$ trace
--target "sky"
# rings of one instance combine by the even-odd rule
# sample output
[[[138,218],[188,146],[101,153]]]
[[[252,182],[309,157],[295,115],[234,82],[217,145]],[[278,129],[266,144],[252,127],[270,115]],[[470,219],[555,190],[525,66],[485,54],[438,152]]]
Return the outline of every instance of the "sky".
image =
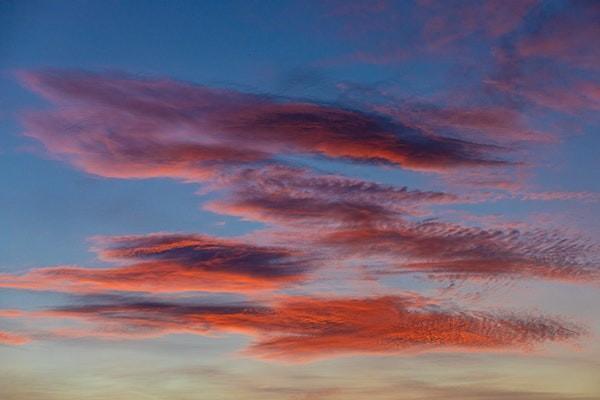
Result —
[[[0,1],[0,398],[7,400],[198,399],[382,400],[455,399],[591,400],[600,398],[600,160],[600,46],[600,2],[579,0],[259,1]]]

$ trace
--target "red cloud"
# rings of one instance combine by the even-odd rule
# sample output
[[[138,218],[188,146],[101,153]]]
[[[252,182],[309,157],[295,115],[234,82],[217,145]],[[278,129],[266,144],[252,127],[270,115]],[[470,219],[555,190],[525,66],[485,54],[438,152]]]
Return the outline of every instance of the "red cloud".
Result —
[[[76,319],[89,323],[91,327],[57,332],[63,335],[114,338],[144,338],[176,333],[208,334],[213,333],[240,333],[252,336],[256,339],[245,352],[250,355],[273,360],[309,360],[353,353],[396,354],[412,351],[427,351],[443,349],[462,351],[496,350],[508,348],[528,349],[542,341],[562,341],[578,337],[582,333],[579,328],[548,318],[461,312],[441,309],[428,303],[426,299],[413,296],[389,296],[373,298],[328,298],[292,297],[284,299],[270,307],[251,305],[183,305],[152,302],[132,302],[116,304],[102,304],[63,308],[42,312],[44,316]]]
[[[107,260],[125,262],[121,266],[107,268],[55,267],[35,269],[23,275],[0,274],[0,287],[71,292],[95,292],[110,291],[155,292],[199,291],[218,292],[247,292],[279,288],[303,280],[310,267],[308,261],[298,252],[276,247],[260,247],[230,240],[220,239],[199,235],[156,234],[141,236],[107,237],[99,240],[102,247],[98,250],[101,257]]]

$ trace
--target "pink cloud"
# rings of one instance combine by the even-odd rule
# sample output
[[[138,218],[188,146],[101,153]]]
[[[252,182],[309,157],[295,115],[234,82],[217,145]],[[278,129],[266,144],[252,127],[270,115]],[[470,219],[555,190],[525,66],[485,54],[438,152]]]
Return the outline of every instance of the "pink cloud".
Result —
[[[56,103],[60,108],[55,111],[31,113],[26,117],[27,135],[40,140],[51,153],[66,159],[89,172],[105,176],[141,178],[162,176],[201,181],[214,172],[228,167],[265,161],[277,155],[305,154],[365,162],[383,162],[410,169],[439,171],[464,166],[490,166],[507,164],[497,156],[498,147],[448,137],[431,135],[403,125],[387,117],[335,106],[289,100],[218,89],[166,80],[139,79],[123,75],[106,75],[77,72],[31,72],[22,74],[27,86]]]
[[[32,340],[28,337],[0,330],[0,345],[16,346],[25,344],[30,342]]]

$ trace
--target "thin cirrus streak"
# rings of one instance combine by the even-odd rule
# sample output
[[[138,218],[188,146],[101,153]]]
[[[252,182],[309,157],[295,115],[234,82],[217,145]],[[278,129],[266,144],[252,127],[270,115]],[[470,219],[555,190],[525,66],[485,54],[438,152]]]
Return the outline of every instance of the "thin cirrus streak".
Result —
[[[78,72],[47,72],[21,72],[24,81],[30,88],[44,95],[62,108],[55,111],[31,113],[26,118],[27,135],[38,139],[52,152],[95,174],[114,177],[139,177],[166,176],[190,179],[202,179],[217,167],[229,164],[252,163],[284,154],[308,154],[366,162],[386,163],[411,169],[439,171],[468,166],[494,166],[511,165],[510,161],[502,158],[508,150],[497,146],[430,134],[403,125],[391,118],[336,106],[281,99],[164,80],[137,79],[124,75],[113,75]],[[156,158],[146,156],[156,152]]]
[[[118,303],[111,302],[64,307],[31,313],[30,317],[71,319],[80,322],[80,326],[56,330],[46,334],[52,337],[95,337],[107,339],[125,339],[148,338],[180,333],[206,335],[232,333],[252,336],[255,340],[242,352],[249,356],[272,360],[289,361],[306,361],[343,354],[396,354],[400,353],[447,350],[462,351],[494,351],[516,349],[528,350],[545,341],[569,341],[582,335],[585,331],[580,327],[557,319],[498,313],[462,312],[441,308],[418,295],[360,298],[282,297],[274,305],[246,304],[183,304],[119,299]]]
[[[74,266],[65,266],[38,268],[21,275],[0,274],[0,287],[63,292],[96,292],[115,291],[148,292],[154,293],[161,292],[199,291],[212,292],[248,292],[277,289],[306,279],[312,266],[308,259],[298,251],[281,248],[256,246],[234,241],[199,235],[169,234],[155,234],[141,236],[107,237],[98,239],[100,258],[113,262],[122,262],[119,266],[107,268],[90,268]]]

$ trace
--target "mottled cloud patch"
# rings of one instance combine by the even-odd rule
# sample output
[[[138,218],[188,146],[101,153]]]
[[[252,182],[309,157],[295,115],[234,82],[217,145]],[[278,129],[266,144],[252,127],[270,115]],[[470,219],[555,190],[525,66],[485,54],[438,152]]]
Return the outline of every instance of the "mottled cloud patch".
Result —
[[[583,333],[581,329],[568,323],[549,318],[459,311],[441,308],[421,297],[410,295],[367,298],[329,298],[289,297],[267,306],[252,304],[224,305],[187,305],[144,301],[97,304],[67,307],[43,312],[44,316],[72,319],[84,323],[81,327],[56,333],[63,336],[113,338],[146,338],[175,333],[201,334],[234,333],[252,336],[254,340],[245,353],[252,356],[274,360],[305,361],[327,357],[351,354],[399,354],[410,352],[441,350],[472,351],[495,351],[505,349],[531,350],[536,344],[548,341],[564,341],[576,338]]]
[[[505,165],[504,151],[496,146],[456,138],[430,134],[408,127],[389,117],[338,106],[212,88],[167,80],[140,79],[129,76],[60,71],[22,73],[23,80],[31,89],[45,96],[59,107],[54,111],[31,113],[26,117],[27,135],[40,140],[51,153],[59,155],[89,172],[105,176],[140,178],[158,176],[176,177],[184,179],[202,179],[227,166],[263,161],[285,154],[306,154],[371,163],[386,163],[410,169],[441,171],[458,167]]]
[[[66,292],[102,292],[106,291],[159,292],[199,291],[218,292],[250,292],[260,290],[271,290],[304,280],[312,265],[305,256],[298,251],[274,247],[261,247],[235,241],[199,235],[169,234],[152,234],[139,236],[106,237],[98,239],[98,253],[102,259],[122,263],[116,267],[102,268],[88,268],[76,266],[65,266],[34,269],[22,275],[0,274],[0,287],[5,287]]]

